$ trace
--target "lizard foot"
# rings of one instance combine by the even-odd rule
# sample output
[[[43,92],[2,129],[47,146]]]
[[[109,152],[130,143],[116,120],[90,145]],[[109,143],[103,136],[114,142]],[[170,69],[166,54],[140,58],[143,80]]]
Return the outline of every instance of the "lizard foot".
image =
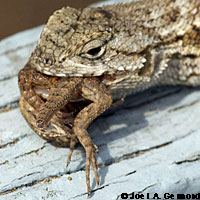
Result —
[[[97,185],[99,185],[99,178],[97,170],[98,172],[98,164],[97,162],[95,153],[99,152],[98,151],[98,147],[94,144],[91,144],[85,147],[86,155],[86,181],[88,193],[89,196],[91,193],[90,180],[89,176],[90,172],[90,167],[92,161],[93,170],[94,172]]]
[[[65,167],[68,167],[71,161],[71,157],[74,149],[74,147],[77,142],[76,137],[74,135],[71,137],[70,144],[70,149],[67,160],[67,166]]]

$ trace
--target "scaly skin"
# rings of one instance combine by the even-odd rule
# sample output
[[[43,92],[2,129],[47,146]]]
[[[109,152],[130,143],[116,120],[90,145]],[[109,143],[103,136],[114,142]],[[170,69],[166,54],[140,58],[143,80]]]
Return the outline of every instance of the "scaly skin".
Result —
[[[199,85],[200,77],[200,0],[142,0],[136,2],[106,6],[99,8],[87,8],[80,10],[67,7],[56,11],[50,18],[43,31],[37,46],[29,60],[32,67],[45,74],[63,77],[68,76],[101,76],[107,74],[115,78],[114,79],[103,82],[110,87],[113,97],[117,98],[155,85],[170,84]]]
[[[89,185],[89,160],[92,160],[93,166],[98,183],[96,159],[94,155],[95,147],[88,135],[86,129],[93,119],[108,108],[111,103],[111,99],[118,99],[132,93],[154,86],[174,84],[190,85],[195,86],[200,85],[200,0],[143,0],[130,3],[107,6],[99,8],[87,8],[77,10],[69,7],[63,8],[57,11],[51,16],[42,33],[39,41],[28,62],[29,70],[34,69],[41,73],[37,75],[39,79],[39,85],[44,87],[46,83],[50,88],[49,97],[45,103],[38,97],[30,87],[35,80],[27,78],[29,75],[25,72],[26,81],[20,85],[22,94],[21,101],[22,107],[22,111],[29,124],[34,124],[32,128],[39,132],[39,126],[48,128],[47,124],[54,125],[55,122],[62,126],[63,124],[55,118],[62,105],[66,104],[71,98],[78,99],[77,94],[93,102],[87,106],[83,106],[75,117],[67,117],[73,121],[73,133],[66,132],[67,138],[71,139],[70,145],[72,150],[75,143],[75,137],[79,140],[86,150],[87,158],[86,171],[88,190],[89,194],[91,191]],[[53,80],[42,75],[43,74],[54,76]],[[33,111],[38,113],[36,118],[30,119],[33,115]],[[46,137],[50,133],[42,133],[42,137]],[[106,96],[106,100],[103,100],[104,91]],[[78,78],[66,78],[68,77],[80,77]],[[54,82],[49,84],[48,80]],[[73,82],[68,85],[69,80]],[[62,132],[66,131],[61,127]],[[58,93],[59,89],[63,92]]]
[[[31,68],[28,64],[26,67],[19,72],[19,86],[21,94],[20,103],[20,107],[22,114],[32,129],[41,137],[56,144],[70,146],[70,151],[68,156],[67,165],[69,165],[74,146],[78,140],[83,146],[86,152],[86,181],[89,195],[91,192],[89,175],[91,162],[92,162],[97,184],[99,184],[99,177],[97,173],[98,166],[95,155],[98,150],[97,146],[93,143],[86,129],[87,129],[91,122],[97,117],[111,106],[112,102],[112,98],[108,90],[98,77],[88,78],[74,77],[64,78],[52,77],[42,74]],[[70,101],[79,99],[81,97],[85,99],[86,103],[79,106],[78,113],[72,112],[72,115],[67,116],[67,118],[63,118],[62,115],[69,114],[64,107],[69,105]],[[38,88],[49,90],[46,101],[41,96],[42,94],[37,94]],[[78,105],[80,102],[74,104],[74,106]],[[86,100],[92,101],[89,104]],[[58,116],[60,111],[61,117]]]

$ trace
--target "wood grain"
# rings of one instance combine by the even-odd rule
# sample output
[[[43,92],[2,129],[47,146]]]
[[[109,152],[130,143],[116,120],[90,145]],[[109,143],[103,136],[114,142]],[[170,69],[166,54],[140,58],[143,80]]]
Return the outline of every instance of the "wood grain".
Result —
[[[112,112],[106,114],[96,120],[91,126],[89,131],[95,143],[99,148],[99,153],[97,157],[100,167],[99,171],[100,179],[100,185],[98,189],[95,185],[93,172],[91,172],[93,193],[91,199],[121,199],[119,194],[124,193],[140,192],[147,193],[157,193],[161,196],[165,193],[198,193],[200,184],[200,148],[199,150],[200,136],[199,124],[200,120],[200,92],[198,88],[171,87],[169,88],[158,88],[150,90],[128,98],[124,105]],[[87,192],[85,182],[85,157],[83,147],[77,146],[74,152],[69,168],[65,168],[69,149],[55,147],[40,138],[30,129],[21,115],[18,107],[19,91],[17,85],[17,73],[25,64],[38,39],[42,27],[38,27],[30,30],[25,31],[6,39],[0,42],[0,173],[0,199],[76,199],[87,199]]]

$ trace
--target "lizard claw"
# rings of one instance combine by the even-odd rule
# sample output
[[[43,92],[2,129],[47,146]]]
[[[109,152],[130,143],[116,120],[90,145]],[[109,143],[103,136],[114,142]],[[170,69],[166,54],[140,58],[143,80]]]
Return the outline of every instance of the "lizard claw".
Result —
[[[99,149],[98,151],[98,147],[94,144],[93,145],[96,153],[98,153]]]
[[[97,170],[98,172],[98,164],[96,159],[95,152],[98,152],[98,149],[96,145],[90,145],[85,149],[86,151],[86,182],[88,191],[88,195],[90,195],[91,191],[90,182],[89,174],[90,176],[90,166],[92,161],[93,170],[94,172],[97,185],[99,185],[99,178]]]
[[[72,136],[71,140],[70,141],[70,149],[67,160],[67,164],[66,167],[68,167],[71,161],[71,157],[74,149],[74,147],[76,143],[75,137]]]

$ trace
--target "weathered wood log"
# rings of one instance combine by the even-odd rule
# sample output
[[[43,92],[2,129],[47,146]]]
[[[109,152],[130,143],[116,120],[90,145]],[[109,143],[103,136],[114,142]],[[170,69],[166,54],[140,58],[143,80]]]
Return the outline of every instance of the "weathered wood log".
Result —
[[[92,188],[94,192],[92,194],[92,199],[121,199],[121,193],[135,193],[140,192],[144,194],[149,193],[152,195],[157,192],[161,198],[166,193],[170,193],[174,194],[181,193],[196,193],[200,192],[200,108],[200,93],[199,88],[173,87],[167,88],[155,88],[128,98],[124,105],[112,112],[97,119],[89,128],[89,132],[99,148],[99,153],[97,157],[100,168],[99,173],[101,181],[100,186],[96,188],[93,173],[91,171]],[[19,33],[4,40],[0,41],[0,199],[81,199],[85,199],[87,195],[85,180],[85,152],[81,146],[77,146],[73,154],[70,166],[66,169],[66,162],[69,149],[65,148],[57,148],[38,137],[28,126],[20,113],[18,106],[19,92],[17,84],[17,73],[25,64],[39,37],[42,26]],[[73,178],[70,182],[69,177]]]

